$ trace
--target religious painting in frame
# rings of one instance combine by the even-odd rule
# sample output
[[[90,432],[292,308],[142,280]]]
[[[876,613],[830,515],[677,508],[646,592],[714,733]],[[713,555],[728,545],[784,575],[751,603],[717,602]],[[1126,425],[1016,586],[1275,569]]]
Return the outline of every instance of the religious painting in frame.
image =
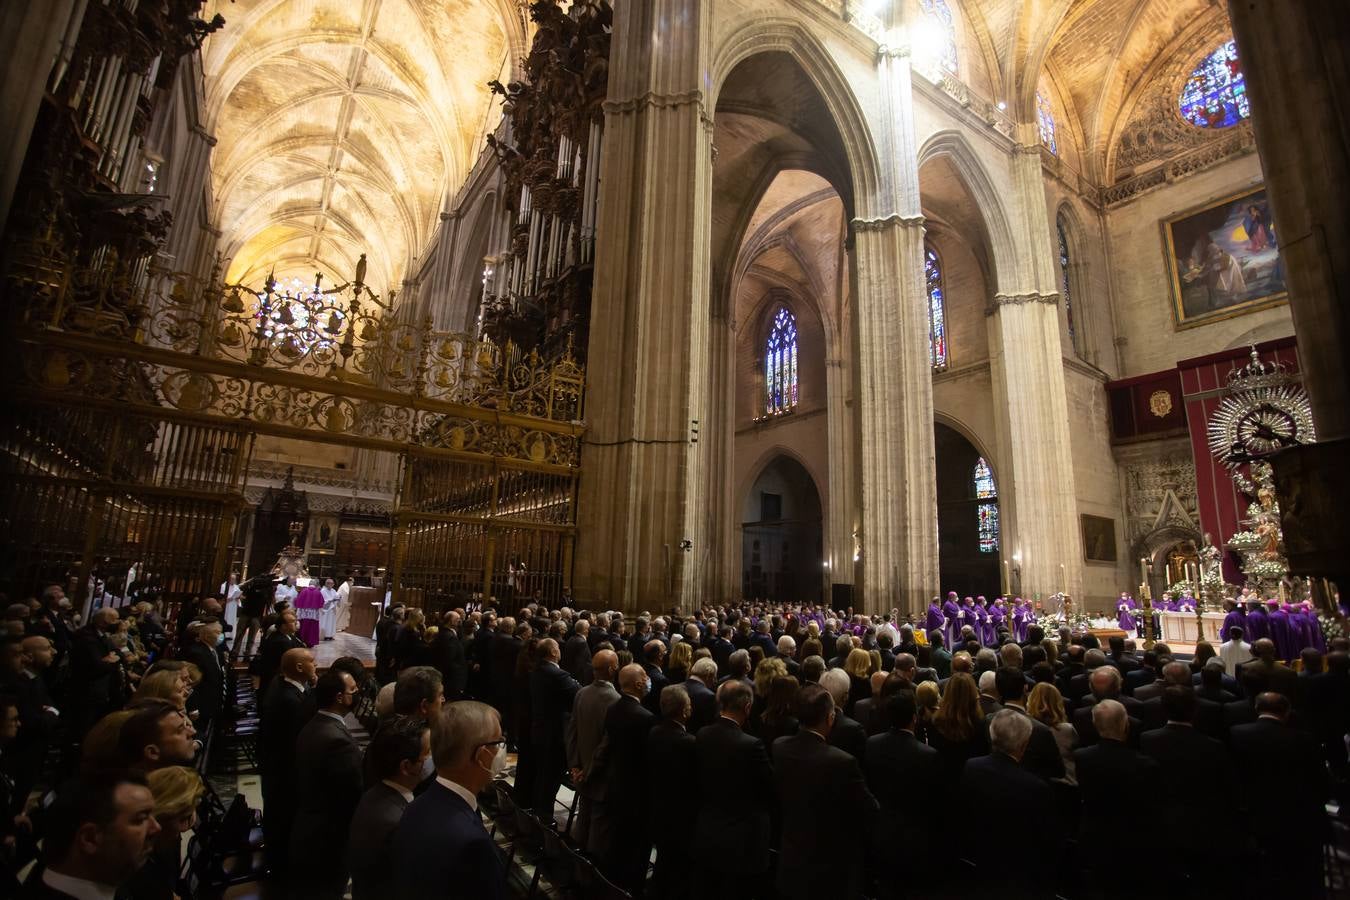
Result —
[[[308,523],[307,546],[307,553],[331,554],[336,551],[340,518],[336,515],[311,515]]]
[[[1086,514],[1081,514],[1080,518],[1085,562],[1116,563],[1117,554],[1114,519]]]
[[[1179,330],[1274,306],[1287,301],[1287,290],[1278,245],[1278,229],[1263,184],[1162,221],[1162,226],[1176,325]]]

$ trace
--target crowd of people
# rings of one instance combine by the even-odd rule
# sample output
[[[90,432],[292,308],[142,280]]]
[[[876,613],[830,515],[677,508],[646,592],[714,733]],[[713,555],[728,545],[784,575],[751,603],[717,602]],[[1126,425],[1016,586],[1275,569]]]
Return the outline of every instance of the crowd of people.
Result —
[[[268,878],[290,897],[508,897],[508,873],[478,806],[490,786],[509,782],[515,804],[538,815],[633,897],[779,897],[1094,896],[1133,893],[1144,881],[1199,893],[1320,895],[1329,803],[1344,799],[1350,720],[1350,641],[1298,648],[1294,667],[1269,635],[1248,642],[1239,623],[1219,649],[1202,641],[1187,660],[1160,643],[1141,651],[1129,637],[1046,629],[1016,605],[989,632],[978,615],[953,622],[938,598],[915,621],[797,605],[727,604],[682,614],[633,616],[529,603],[511,613],[474,604],[438,613],[391,604],[377,623],[374,672],[356,658],[339,658],[320,674],[293,608],[280,604],[259,614],[256,645],[237,629],[232,652],[222,637],[221,602],[203,599],[166,623],[154,608],[97,609],[74,631],[60,587],[8,609],[0,691],[0,752],[9,807],[1,828],[11,873],[43,849],[23,889],[31,896],[181,895],[181,843],[203,794],[200,741],[226,709],[231,652],[249,657],[258,689],[258,761]]]

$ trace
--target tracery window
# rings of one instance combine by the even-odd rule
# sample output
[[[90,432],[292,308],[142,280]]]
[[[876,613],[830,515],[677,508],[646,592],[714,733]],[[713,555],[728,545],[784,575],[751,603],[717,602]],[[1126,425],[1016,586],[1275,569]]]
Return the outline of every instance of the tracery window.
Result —
[[[797,349],[797,332],[795,318],[785,306],[780,306],[775,315],[766,343],[764,365],[766,393],[766,414],[777,415],[791,411],[796,406],[798,397]]]
[[[1040,142],[1053,153],[1057,155],[1056,127],[1054,113],[1049,101],[1039,90],[1036,95],[1036,102],[1038,127]]]
[[[955,75],[958,71],[958,64],[955,20],[946,0],[920,0],[922,11],[936,26],[941,37],[941,44],[938,59],[943,68]]]
[[[1057,228],[1060,275],[1060,290],[1066,314],[1068,332],[1071,344],[1077,352],[1077,342],[1073,312],[1073,303],[1071,281],[1071,261],[1064,220],[1061,215],[1057,220]]]
[[[976,498],[982,501],[977,506],[978,547],[981,553],[996,553],[999,548],[999,516],[997,502],[997,493],[992,471],[986,461],[981,457],[977,461],[972,474],[972,487]]]
[[[1189,76],[1181,91],[1178,103],[1181,116],[1194,126],[1206,128],[1224,128],[1233,126],[1250,116],[1249,99],[1245,90],[1245,79],[1240,66],[1235,42],[1230,40],[1217,48],[1204,58]]]
[[[948,347],[945,330],[945,290],[941,262],[931,245],[925,243],[925,270],[930,332],[930,362],[934,371],[942,371],[948,366]]]

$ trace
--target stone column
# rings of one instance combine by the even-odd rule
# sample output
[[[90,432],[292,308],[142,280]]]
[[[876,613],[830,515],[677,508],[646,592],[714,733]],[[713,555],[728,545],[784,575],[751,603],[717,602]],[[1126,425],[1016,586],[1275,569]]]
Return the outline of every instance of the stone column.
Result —
[[[1252,120],[1279,237],[1299,351],[1299,363],[1311,401],[1319,441],[1350,437],[1350,366],[1346,361],[1350,343],[1350,258],[1341,245],[1350,228],[1350,115],[1345,93],[1350,80],[1350,15],[1343,0],[1300,0],[1294,4],[1277,0],[1230,0],[1228,7],[1252,108]]]
[[[849,373],[839,345],[844,341],[839,335],[834,335],[835,344],[826,359],[829,502],[827,516],[827,532],[823,535],[829,585],[854,583],[854,544],[853,533],[858,524],[854,497],[857,485],[855,460],[852,447],[853,419],[849,401]]]
[[[1021,141],[1010,157],[1013,189],[1008,205],[1013,234],[1018,235],[1013,271],[998,271],[999,293],[995,294],[989,329],[990,359],[999,429],[1000,463],[996,470],[1000,510],[1002,556],[1019,560],[1021,595],[1044,597],[1064,589],[1078,597],[1082,582],[1081,538],[1078,531],[1056,279],[1037,135],[1034,124],[1019,126]]]
[[[739,597],[742,580],[742,543],[740,527],[741,508],[736,492],[735,454],[736,410],[736,383],[735,360],[737,333],[727,311],[713,313],[709,337],[710,353],[707,418],[699,423],[699,448],[703,456],[706,474],[703,513],[707,529],[708,551],[697,558],[702,562],[702,581],[705,598],[718,602]]]
[[[878,60],[883,106],[881,190],[876,205],[880,215],[854,221],[857,282],[859,394],[862,496],[863,609],[873,613],[898,607],[903,611],[920,611],[938,585],[938,560],[932,389],[923,265],[923,223],[920,204],[909,48],[883,48]]]
[[[699,494],[704,478],[702,456],[690,441],[691,420],[705,420],[708,359],[712,126],[704,77],[708,55],[708,4],[702,0],[650,0],[615,5],[603,152],[586,407],[587,434],[582,459],[576,572],[577,596],[630,611],[678,605],[687,610],[698,603],[698,561],[707,558],[709,536]]]

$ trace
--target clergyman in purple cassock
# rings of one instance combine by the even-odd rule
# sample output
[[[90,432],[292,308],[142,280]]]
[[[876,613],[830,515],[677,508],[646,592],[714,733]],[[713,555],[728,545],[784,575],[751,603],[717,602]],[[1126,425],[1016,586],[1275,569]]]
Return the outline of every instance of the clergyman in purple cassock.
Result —
[[[961,609],[956,592],[948,592],[942,608],[946,620],[945,627],[946,646],[955,652],[955,641],[960,632],[959,623]]]
[[[311,648],[317,645],[320,641],[320,612],[325,602],[321,590],[313,585],[301,590],[297,596],[294,604],[299,622],[299,637]]]
[[[1297,640],[1291,629],[1288,615],[1280,606],[1279,601],[1273,599],[1268,601],[1268,625],[1270,633],[1270,638],[1275,644],[1277,658],[1286,661],[1290,661],[1297,658],[1301,649],[1301,640]]]
[[[925,632],[942,631],[945,618],[938,598],[934,597],[927,609],[925,624]]]
[[[1137,630],[1137,624],[1133,616],[1132,611],[1136,605],[1132,597],[1122,593],[1117,603],[1118,626],[1128,634]]]
[[[1269,620],[1265,610],[1258,600],[1253,600],[1249,605],[1246,620],[1246,627],[1244,638],[1247,642],[1254,644],[1257,640],[1270,637]]]
[[[1236,627],[1242,628],[1245,637],[1247,632],[1245,612],[1241,606],[1231,601],[1224,601],[1229,608],[1221,627],[1220,638],[1221,642],[1229,640],[1231,628]]]
[[[1023,599],[1019,597],[1013,601],[1013,608],[1011,614],[1012,624],[1016,641],[1021,644],[1027,640],[1027,636],[1030,614]]]
[[[997,598],[989,608],[990,627],[994,635],[994,643],[997,644],[997,636],[1000,629],[1005,627],[1006,612],[1004,606],[1004,602],[1001,598]],[[1012,629],[1008,629],[1010,634]]]

